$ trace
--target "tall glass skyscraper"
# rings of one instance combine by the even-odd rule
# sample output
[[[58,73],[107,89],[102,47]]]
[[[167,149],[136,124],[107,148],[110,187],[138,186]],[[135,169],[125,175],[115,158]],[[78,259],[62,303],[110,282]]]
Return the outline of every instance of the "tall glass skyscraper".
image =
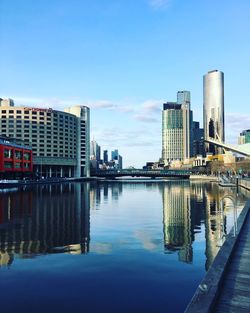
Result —
[[[204,77],[203,75],[203,111],[204,133],[204,139],[212,138],[219,141],[224,142],[225,138],[224,129],[224,73],[218,70],[209,71]],[[205,148],[206,152],[210,152],[216,154],[220,153],[221,149],[214,146],[210,144],[206,144]]]

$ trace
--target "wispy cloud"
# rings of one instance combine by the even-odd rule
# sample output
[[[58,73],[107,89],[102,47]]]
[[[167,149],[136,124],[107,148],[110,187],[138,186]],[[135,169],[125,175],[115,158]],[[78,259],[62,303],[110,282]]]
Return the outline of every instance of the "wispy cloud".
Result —
[[[124,146],[129,147],[136,147],[134,148],[143,147],[150,147],[155,145],[155,142],[154,142],[147,140],[135,140],[137,141],[129,142],[125,143]],[[160,145],[160,140],[159,143]]]
[[[78,97],[65,98],[53,97],[40,97],[18,96],[12,96],[12,97],[17,105],[31,106],[36,107],[47,108],[51,108],[61,110],[69,106],[78,105],[85,105],[89,107],[94,110],[112,110],[117,112],[129,114],[129,113],[134,114],[135,119],[143,122],[147,121],[152,122],[156,120],[152,118],[152,114],[156,114],[160,113],[162,100],[158,100],[152,99],[147,100],[142,103],[131,103],[128,101],[124,101],[122,100],[115,103],[112,101],[103,99],[97,100],[83,100]],[[151,115],[151,117],[148,116]]]
[[[170,6],[168,5],[170,5],[172,1],[170,0],[149,0],[149,4],[152,8],[157,10],[160,9],[164,9],[168,7]]]
[[[135,112],[135,108],[130,105],[121,105],[117,107],[117,111],[123,113],[131,113]]]
[[[88,102],[87,104],[90,108],[95,109],[116,109],[117,107],[118,106],[113,103],[107,100],[98,100],[100,101]]]
[[[228,127],[229,125],[229,128],[233,128],[234,130],[238,130],[240,131],[247,128],[250,128],[250,115],[244,114],[232,113],[228,113],[230,114],[226,114],[226,122]]]
[[[86,105],[92,109],[97,109],[95,110],[101,109],[105,109],[112,110],[123,113],[131,113],[135,111],[134,107],[131,106],[131,104],[124,104],[122,101],[115,104],[111,101],[107,100],[98,100],[96,101],[87,101],[87,103]]]
[[[161,107],[163,102],[162,100],[149,99],[141,104],[139,107],[137,114],[134,115],[134,118],[138,121],[146,123],[154,123],[159,122],[160,116]]]
[[[150,99],[146,101],[145,101],[142,106],[143,110],[148,113],[159,113],[161,110],[161,106],[163,102],[163,100],[160,100]]]
[[[236,143],[239,135],[242,130],[246,129],[250,129],[250,116],[249,114],[229,113],[227,114],[226,115],[225,121],[226,127],[226,135],[229,141],[233,143]]]
[[[112,245],[109,243],[95,242],[97,243],[92,243],[91,246],[91,251],[92,253],[103,254],[110,254],[112,251]]]
[[[141,230],[136,230],[138,231],[135,231],[134,235],[137,240],[140,241],[144,248],[145,249],[149,251],[153,251],[157,249],[158,247],[157,242],[154,241],[153,238],[152,234],[149,232]]]
[[[141,115],[139,114],[137,115],[135,115],[134,118],[139,121],[141,122],[152,123],[156,123],[160,121],[156,118],[148,116],[146,116],[142,114]]]
[[[113,127],[109,127],[102,128],[98,127],[93,129],[91,136],[98,138],[98,142],[102,143],[102,146],[109,148],[117,146],[135,147],[142,146],[146,147],[150,145],[154,145],[159,144],[161,138],[157,131],[153,129],[138,128],[133,130],[125,130],[121,127],[122,128]]]

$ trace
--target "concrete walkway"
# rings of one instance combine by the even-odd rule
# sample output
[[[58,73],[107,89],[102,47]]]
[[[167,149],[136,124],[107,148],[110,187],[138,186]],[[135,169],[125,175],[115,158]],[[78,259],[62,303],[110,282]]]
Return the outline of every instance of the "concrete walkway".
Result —
[[[215,312],[250,312],[250,214],[248,214],[247,218],[237,241],[237,244],[235,248],[231,257],[231,260],[225,273],[223,278],[223,282],[219,291],[219,296],[217,301],[215,302],[214,309]]]
[[[223,245],[219,251],[214,261],[206,275],[197,289],[191,301],[185,311],[187,313],[194,313],[229,312],[241,313],[250,312],[250,199],[243,209],[237,221],[237,228],[232,229]]]

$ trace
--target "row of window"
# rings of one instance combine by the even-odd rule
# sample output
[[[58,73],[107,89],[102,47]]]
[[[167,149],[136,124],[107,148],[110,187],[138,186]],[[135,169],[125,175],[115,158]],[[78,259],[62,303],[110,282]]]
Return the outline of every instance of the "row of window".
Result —
[[[30,114],[30,111],[32,115],[36,115],[38,114],[44,116],[42,115],[46,115],[44,114],[45,112],[47,116],[51,116],[51,112],[38,111],[24,110],[17,110],[19,109],[15,110],[12,109],[8,110],[1,110],[0,112],[3,114],[9,113],[10,114],[14,114],[14,113],[18,114],[22,114],[22,113],[26,114]]]
[[[15,132],[12,130],[6,131],[8,130],[5,130],[0,133],[5,134],[7,134],[8,133],[11,138],[16,133],[17,138],[18,137],[22,137],[22,135],[25,137],[45,139],[46,137],[46,140],[48,143],[54,141],[60,140],[65,142],[65,143],[69,141],[70,139],[70,142],[76,142],[76,138],[72,136],[68,136],[67,134],[63,135],[61,134],[54,136],[51,138],[47,138],[47,135],[50,135],[50,132],[44,133],[44,131],[40,131],[39,133],[33,131],[31,135],[29,132],[29,131],[24,130],[24,134],[23,135],[21,130],[16,130],[16,132]]]
[[[18,120],[21,120],[23,117],[25,120],[30,119],[30,116],[28,115],[24,115],[24,117],[21,116],[23,115],[17,115],[15,116],[11,114],[10,115],[6,116],[8,115],[1,115],[1,118],[4,119],[14,119],[14,118]],[[36,119],[38,118],[39,120],[43,120],[46,118],[43,116],[38,117],[36,116],[32,116],[32,119]],[[49,117],[48,116],[46,120],[48,121],[51,121],[51,118]]]
[[[15,133],[21,135],[22,133],[27,135],[26,137],[30,136],[34,134],[42,135],[43,136],[56,138],[59,137],[61,141],[62,140],[64,139],[66,140],[70,139],[71,140],[76,140],[75,136],[71,133],[70,134],[66,133],[60,133],[58,134],[57,132],[51,133],[51,131],[46,131],[39,129],[41,130],[32,130],[24,128],[24,130],[20,129],[4,129],[1,131],[0,129],[0,132],[5,134],[8,133],[14,134]],[[49,137],[48,140],[50,139]]]
[[[23,163],[23,164],[19,162],[17,162],[13,164],[13,162],[5,161],[4,164],[4,168],[7,169],[14,168],[18,169],[19,168],[30,169],[31,167],[31,163]]]
[[[14,150],[14,153],[15,159],[22,160],[22,158],[25,160],[31,160],[31,153],[27,152],[22,153],[22,151],[16,150]],[[13,158],[13,149],[4,149],[4,158]]]
[[[37,151],[41,151],[45,152],[43,151],[58,153],[56,152],[65,153],[74,153],[73,149],[65,149],[61,148],[60,150],[58,149],[51,149],[51,146],[49,149],[48,147],[46,148],[43,146],[37,146],[39,147],[34,147],[33,150],[34,154]]]
[[[53,128],[51,125],[47,125],[42,122],[38,123],[34,121],[25,121],[19,120],[13,121],[15,120],[9,120],[8,123],[8,127],[14,127],[18,128],[25,127],[23,128],[42,129],[52,130],[55,132],[59,132],[57,131],[64,133],[64,132],[69,133],[76,134],[76,130],[75,127],[71,126],[66,125],[68,124],[62,125],[61,124],[59,128],[54,125]],[[1,124],[1,128],[2,127],[6,128],[7,126],[6,120],[2,120]],[[15,123],[15,127],[14,125]]]
[[[53,157],[68,158],[74,158],[76,157],[72,154],[57,154],[53,153],[55,154],[47,153],[46,154],[42,152],[41,153],[37,153],[37,156],[40,157]]]
[[[69,120],[70,122],[74,120],[75,118],[71,116],[59,114],[59,115],[55,113],[51,114],[51,112],[37,111],[23,110],[25,111],[19,110],[1,110],[0,113],[3,114],[19,114],[29,116],[29,115],[43,117],[45,116],[54,118],[54,120],[63,120],[67,121]]]
[[[71,130],[76,127],[75,123],[70,122],[69,124],[67,121],[58,123],[51,123],[51,120],[45,120],[40,118],[38,121],[33,118],[31,119],[33,120],[27,119],[14,119],[13,116],[10,116],[7,120],[5,116],[2,116],[0,120],[2,126],[6,127],[7,123],[9,125],[14,125],[14,123],[17,127],[23,125],[30,125],[39,127],[40,126],[46,127],[51,129],[51,127],[53,127],[55,131],[56,130],[60,129],[65,130],[65,127],[67,127],[66,131],[67,130]]]

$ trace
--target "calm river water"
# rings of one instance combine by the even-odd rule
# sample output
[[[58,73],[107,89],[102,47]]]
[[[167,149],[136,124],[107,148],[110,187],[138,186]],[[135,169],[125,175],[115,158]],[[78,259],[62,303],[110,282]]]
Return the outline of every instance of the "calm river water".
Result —
[[[71,312],[98,313],[141,313],[182,312],[190,300],[197,286],[212,262],[220,246],[233,224],[234,216],[234,203],[237,203],[239,213],[245,202],[247,195],[241,193],[236,197],[236,189],[222,188],[215,183],[192,183],[188,181],[160,182],[115,182],[77,183],[49,186],[49,185],[4,192],[0,191],[0,276],[1,312],[57,313]]]

